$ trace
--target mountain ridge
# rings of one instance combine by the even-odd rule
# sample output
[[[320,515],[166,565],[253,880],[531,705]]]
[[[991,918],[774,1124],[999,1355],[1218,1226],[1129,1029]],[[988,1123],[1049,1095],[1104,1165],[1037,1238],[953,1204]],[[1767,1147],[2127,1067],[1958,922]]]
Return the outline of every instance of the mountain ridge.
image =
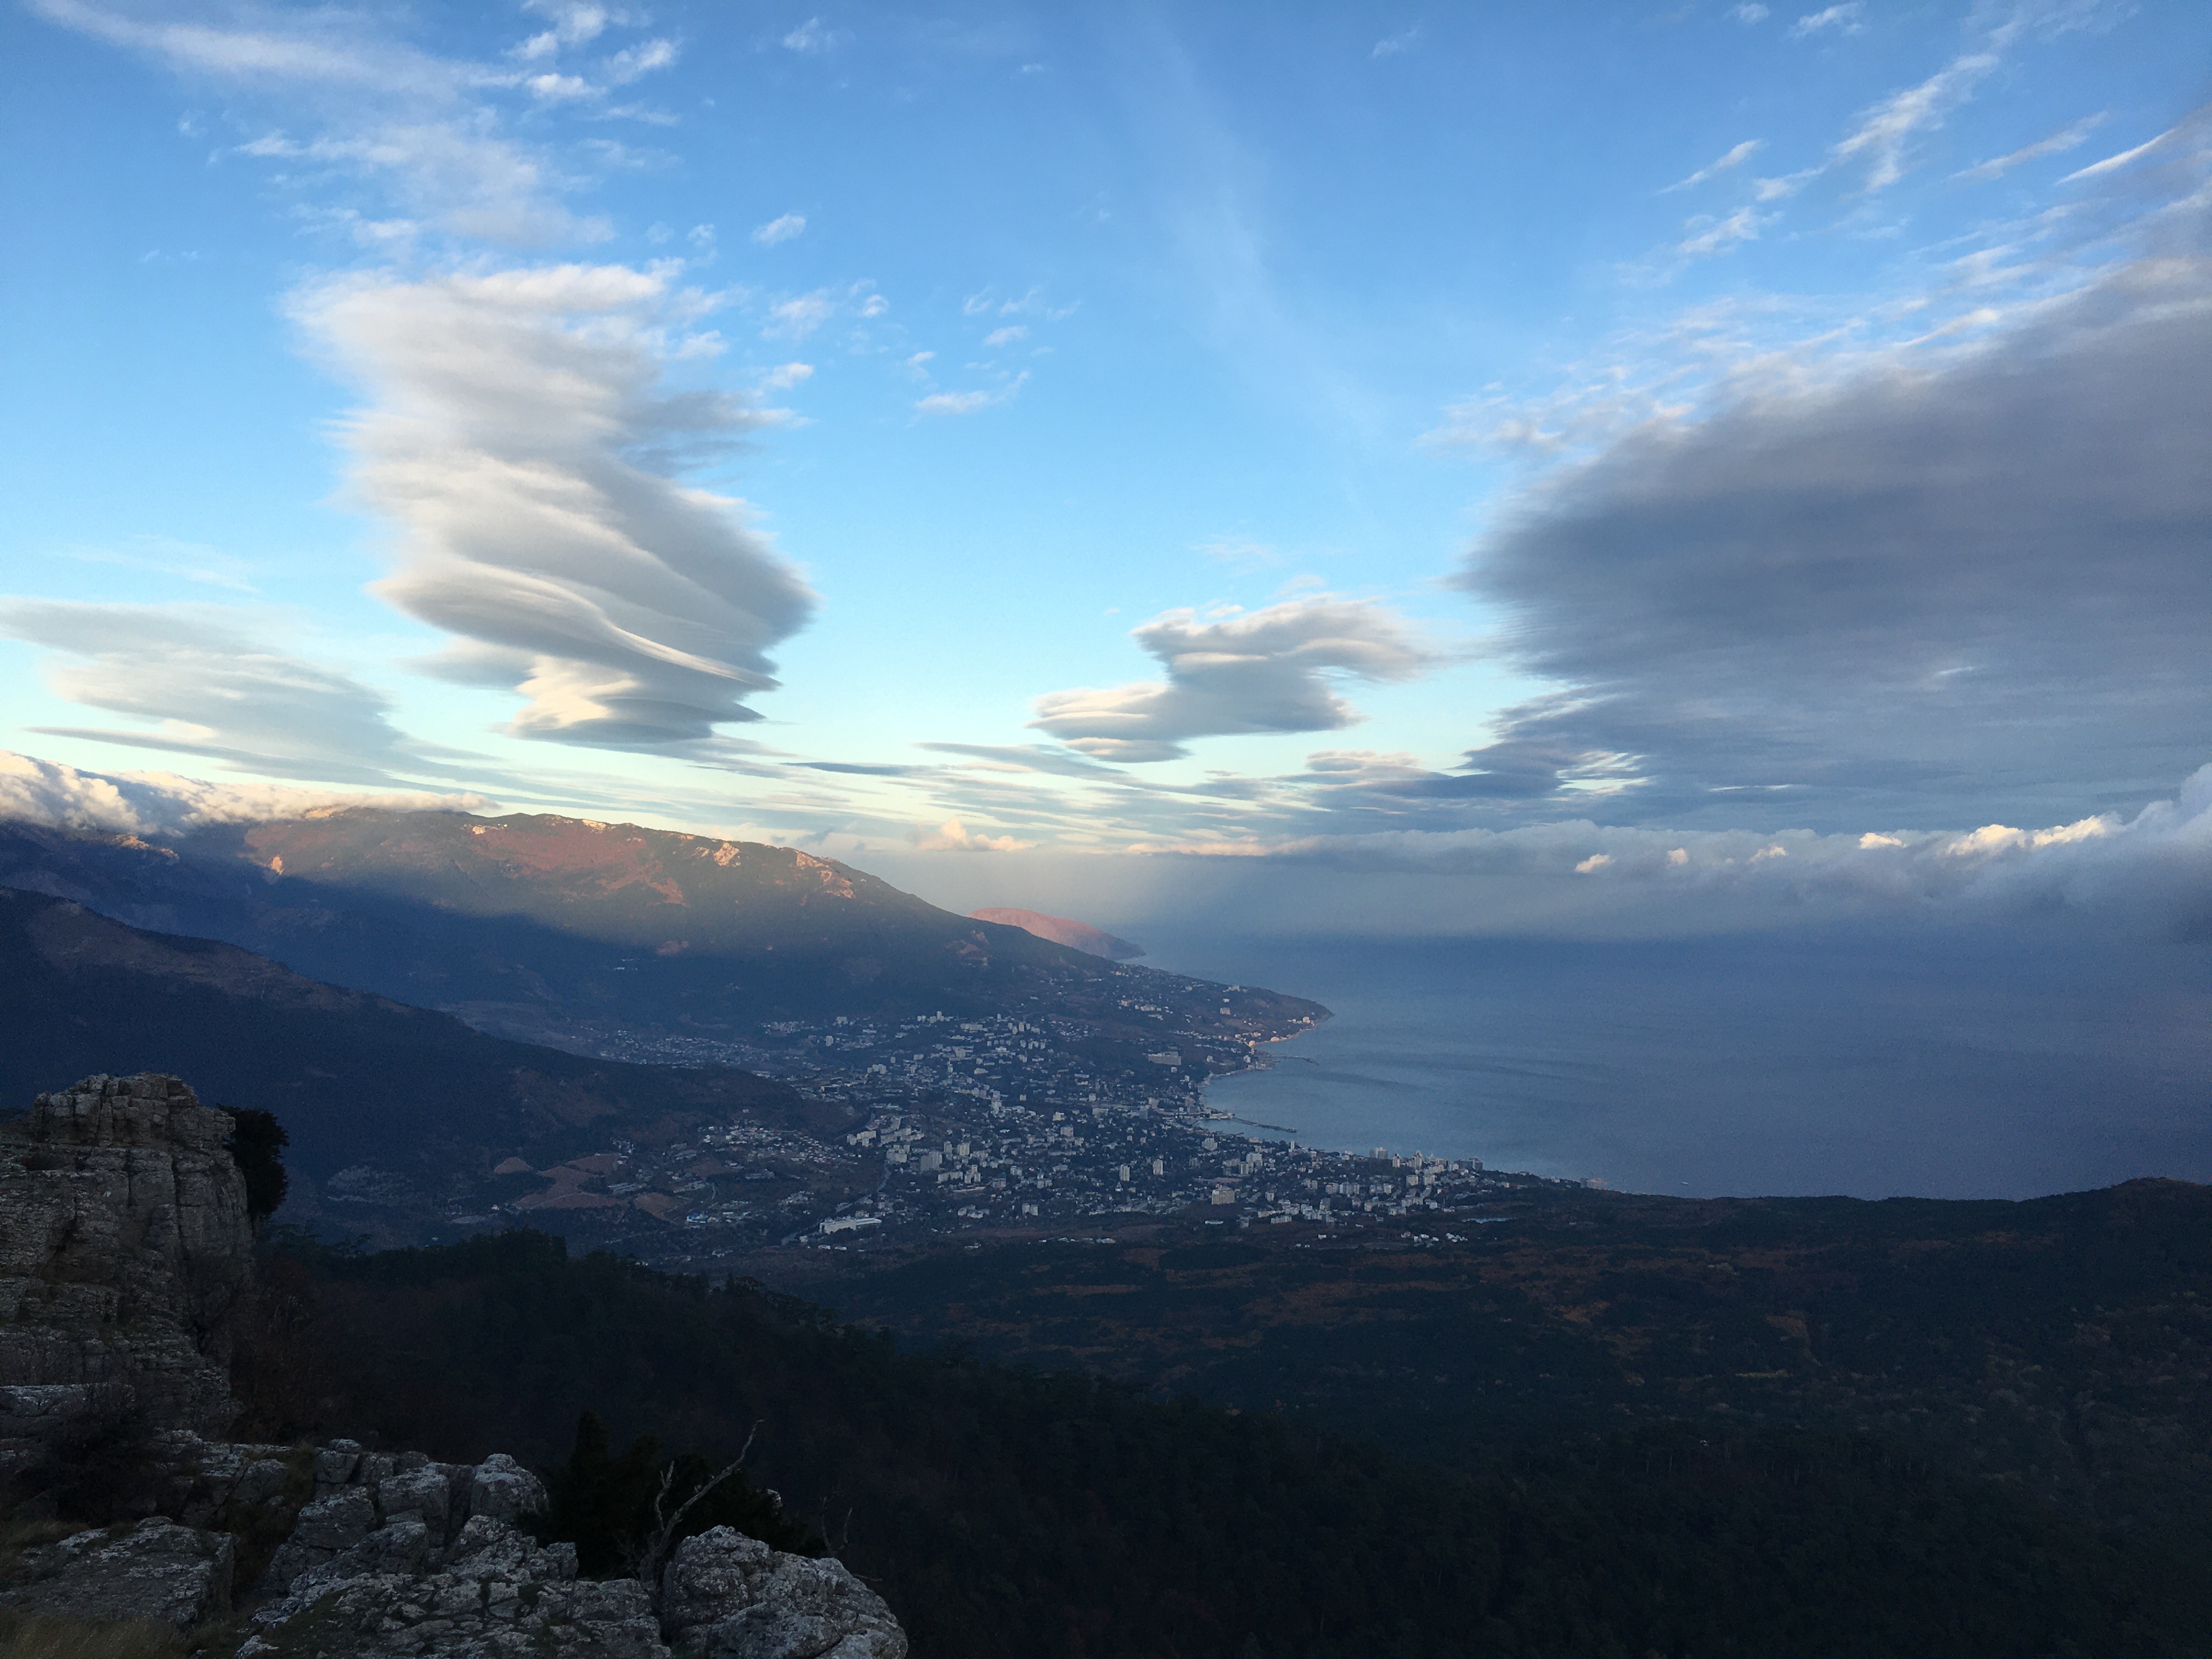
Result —
[[[852,1115],[832,1103],[805,1101],[787,1085],[726,1066],[652,1066],[585,1057],[485,1035],[450,1015],[310,979],[223,941],[149,933],[64,899],[0,887],[0,1100],[26,1101],[87,1075],[167,1068],[194,1076],[208,1098],[274,1111],[290,1132],[297,1202],[288,1218],[324,1218],[387,1240],[411,1242],[514,1192],[487,1178],[496,1162],[520,1155],[534,1170],[603,1148],[613,1135],[647,1145],[678,1139],[701,1124],[743,1118],[835,1136]],[[375,1171],[357,1201],[334,1205],[331,1181],[349,1168]]]
[[[223,939],[319,979],[459,1013],[482,1030],[532,1041],[574,1042],[580,1027],[620,1026],[692,1034],[816,1016],[987,1012],[1097,997],[1131,977],[1186,1001],[1224,1035],[1278,1036],[1328,1013],[1318,1004],[1253,988],[1222,988],[1152,969],[1121,967],[1015,927],[953,915],[854,867],[794,849],[544,814],[503,817],[360,807],[147,839],[0,823],[0,883],[64,897],[144,928]]]

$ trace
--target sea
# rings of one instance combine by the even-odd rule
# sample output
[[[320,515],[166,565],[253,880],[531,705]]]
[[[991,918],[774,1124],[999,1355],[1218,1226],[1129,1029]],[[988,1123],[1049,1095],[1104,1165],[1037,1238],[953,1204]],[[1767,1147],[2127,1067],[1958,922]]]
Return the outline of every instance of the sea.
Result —
[[[1421,942],[1148,938],[1148,965],[1289,992],[1325,1003],[1334,1016],[1310,1034],[1266,1047],[1266,1068],[1214,1080],[1206,1097],[1245,1133],[1338,1150],[1425,1153],[1646,1193],[2017,1198],[2099,1187],[2143,1175],[2212,1181],[2212,952],[2203,943],[2108,941],[2014,931],[1991,936],[1765,938],[1631,943],[1494,939]]]

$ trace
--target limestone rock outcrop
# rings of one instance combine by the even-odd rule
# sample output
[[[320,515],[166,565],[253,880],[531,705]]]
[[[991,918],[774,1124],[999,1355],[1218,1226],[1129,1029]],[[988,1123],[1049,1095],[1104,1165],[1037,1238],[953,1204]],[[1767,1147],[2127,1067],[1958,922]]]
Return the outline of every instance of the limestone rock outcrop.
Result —
[[[218,1436],[235,1414],[227,1378],[226,1320],[252,1283],[252,1240],[244,1179],[223,1144],[232,1125],[227,1115],[203,1106],[177,1078],[148,1073],[125,1079],[95,1074],[68,1090],[39,1097],[28,1115],[0,1131],[0,1472],[47,1431],[100,1403],[135,1408],[155,1425]]]
[[[118,1537],[103,1529],[88,1529],[48,1546],[22,1552],[0,1589],[0,1604],[12,1610],[89,1622],[154,1621],[185,1629],[230,1607],[235,1540],[228,1534],[190,1528],[156,1515]]]
[[[224,1145],[232,1123],[173,1077],[150,1073],[126,1079],[97,1076],[38,1100],[27,1117],[0,1127],[0,1481],[68,1465],[70,1432],[112,1420],[108,1452],[125,1451],[135,1484],[90,1511],[126,1519],[15,1553],[0,1572],[0,1609],[118,1631],[137,1620],[208,1634],[234,1617],[239,1540],[283,1538],[244,1606],[258,1600],[238,1659],[672,1659],[670,1643],[684,1659],[904,1659],[908,1642],[885,1605],[837,1562],[785,1554],[723,1527],[684,1541],[658,1582],[580,1580],[574,1545],[538,1541],[528,1523],[548,1503],[540,1478],[507,1455],[460,1466],[337,1439],[316,1448],[228,1443],[221,1436],[237,1413],[227,1380],[230,1320],[252,1287],[252,1241],[245,1180]]]
[[[239,1659],[485,1659],[524,1652],[575,1659],[905,1659],[908,1641],[886,1605],[836,1561],[789,1555],[725,1527],[696,1535],[678,1546],[658,1589],[635,1579],[579,1580],[573,1545],[540,1545],[515,1523],[544,1505],[544,1487],[514,1460],[496,1455],[473,1467],[435,1464],[416,1454],[384,1455],[339,1440],[315,1453],[317,1497],[301,1510],[291,1538],[279,1551],[259,1589],[277,1597],[256,1613]]]
[[[838,1561],[785,1553],[724,1526],[684,1540],[664,1571],[661,1616],[681,1659],[905,1659],[908,1640],[887,1605]]]

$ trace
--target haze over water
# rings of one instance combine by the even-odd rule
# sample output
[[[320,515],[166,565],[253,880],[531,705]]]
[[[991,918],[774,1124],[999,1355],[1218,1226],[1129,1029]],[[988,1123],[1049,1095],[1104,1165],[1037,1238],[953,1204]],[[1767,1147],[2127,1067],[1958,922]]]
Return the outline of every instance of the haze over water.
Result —
[[[1491,1166],[1569,1177],[1601,1176],[1617,1188],[1692,1196],[1763,1194],[2023,1197],[2154,1175],[2212,1179],[2212,975],[2198,951],[2037,951],[2014,935],[2003,945],[1782,939],[1618,944],[1548,942],[1170,944],[1151,963],[1317,998],[1336,1016],[1310,1035],[1269,1048],[1273,1068],[1215,1081],[1208,1099],[1240,1117],[1294,1128],[1308,1145],[1480,1158]]]

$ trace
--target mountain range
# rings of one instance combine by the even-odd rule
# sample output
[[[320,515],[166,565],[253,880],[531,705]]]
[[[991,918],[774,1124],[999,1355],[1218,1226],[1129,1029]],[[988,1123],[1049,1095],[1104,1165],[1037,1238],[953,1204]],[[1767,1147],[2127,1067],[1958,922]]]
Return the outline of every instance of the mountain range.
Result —
[[[228,944],[140,931],[66,900],[0,887],[0,1102],[15,1109],[91,1073],[125,1074],[158,1066],[191,1078],[206,1099],[274,1111],[291,1136],[289,1160],[304,1196],[324,1189],[323,1218],[382,1236],[416,1237],[452,1211],[481,1209],[489,1170],[510,1158],[539,1170],[601,1149],[616,1136],[640,1145],[664,1144],[737,1116],[830,1136],[847,1127],[847,1109],[804,1100],[787,1085],[724,1066],[669,1067],[608,1061],[483,1035],[451,1016],[315,981]],[[328,1184],[348,1170],[360,1170],[355,1209],[343,1207],[348,1183]]]
[[[617,1029],[698,1035],[737,1034],[775,1020],[1000,1012],[1018,1004],[1065,1014],[1141,975],[1156,994],[1188,1001],[1200,1032],[1279,1035],[1326,1009],[1253,987],[1220,988],[1152,970],[1121,968],[1016,926],[956,915],[851,866],[791,848],[540,814],[487,818],[457,812],[354,809],[148,838],[0,823],[0,884],[67,898],[144,929],[227,940],[319,979],[452,1012],[499,1036],[574,1045],[580,1030]]]

